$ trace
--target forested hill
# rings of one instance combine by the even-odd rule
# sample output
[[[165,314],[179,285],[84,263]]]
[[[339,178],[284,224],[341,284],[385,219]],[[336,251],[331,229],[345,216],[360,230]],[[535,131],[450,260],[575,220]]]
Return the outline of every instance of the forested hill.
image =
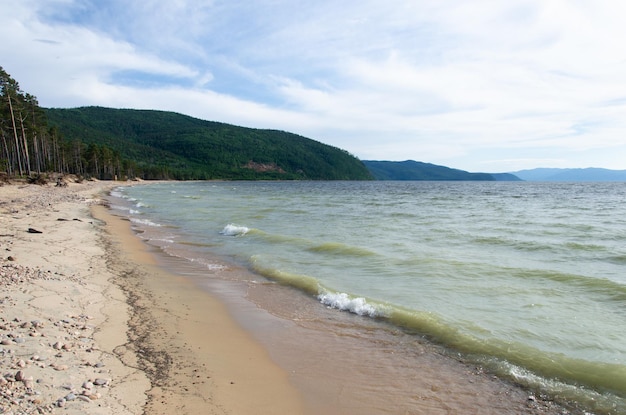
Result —
[[[86,144],[103,146],[119,153],[126,162],[130,174],[149,179],[155,178],[190,179],[287,179],[330,180],[370,180],[372,176],[362,162],[345,151],[298,135],[282,131],[246,128],[227,124],[202,120],[176,113],[152,110],[115,109],[99,107],[83,107],[70,109],[45,109],[50,126],[54,126],[70,141],[75,140]]]
[[[520,179],[512,174],[471,173],[466,171],[433,164],[409,160],[401,162],[383,161],[362,161],[377,180],[398,180],[451,181],[518,181]]]

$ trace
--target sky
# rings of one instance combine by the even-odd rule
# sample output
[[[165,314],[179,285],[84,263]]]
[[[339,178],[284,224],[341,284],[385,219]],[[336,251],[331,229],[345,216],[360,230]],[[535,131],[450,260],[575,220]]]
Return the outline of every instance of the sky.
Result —
[[[96,105],[109,107],[168,110],[207,120],[224,122],[248,127],[287,130],[346,150],[363,160],[422,161],[475,172],[504,172],[541,167],[626,169],[626,2],[611,0],[147,0],[0,0],[0,66],[20,83],[21,89],[37,97],[41,106],[63,108]]]

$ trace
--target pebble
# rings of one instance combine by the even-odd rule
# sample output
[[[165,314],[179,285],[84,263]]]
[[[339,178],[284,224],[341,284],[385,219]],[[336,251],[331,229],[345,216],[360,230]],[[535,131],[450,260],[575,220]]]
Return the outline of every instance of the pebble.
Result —
[[[94,384],[98,386],[105,386],[109,384],[109,380],[101,378],[98,378],[94,380],[93,383]]]
[[[34,385],[33,377],[31,376],[30,376],[22,380],[24,386],[28,389],[32,389]]]

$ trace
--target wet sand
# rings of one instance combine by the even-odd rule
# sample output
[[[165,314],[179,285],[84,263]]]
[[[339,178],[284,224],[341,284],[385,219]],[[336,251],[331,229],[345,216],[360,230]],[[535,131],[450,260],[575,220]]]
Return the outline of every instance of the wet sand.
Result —
[[[409,334],[380,322],[328,309],[301,293],[263,279],[232,263],[210,272],[181,259],[166,255],[135,236],[128,221],[111,213],[96,196],[114,184],[94,182],[60,188],[49,186],[0,186],[0,240],[2,275],[1,334],[0,368],[3,374],[0,407],[4,413],[27,413],[27,409],[71,413],[159,414],[163,413],[206,414],[554,414],[575,413],[465,363],[418,336]],[[28,233],[28,227],[38,228],[41,234]]]
[[[265,349],[246,332],[236,324],[223,305],[188,279],[166,272],[155,263],[154,253],[132,233],[129,222],[112,215],[104,208],[95,208],[94,213],[97,218],[106,222],[106,241],[110,267],[119,277],[113,281],[122,288],[133,311],[129,323],[131,342],[131,354],[138,356],[138,364],[150,379],[152,387],[148,392],[146,413],[223,414],[303,414],[299,393],[289,382],[287,374],[270,359]]]

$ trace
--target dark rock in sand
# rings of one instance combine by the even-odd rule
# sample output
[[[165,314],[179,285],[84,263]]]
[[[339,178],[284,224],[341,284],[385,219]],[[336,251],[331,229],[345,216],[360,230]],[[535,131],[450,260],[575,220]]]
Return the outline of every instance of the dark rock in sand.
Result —
[[[29,228],[28,231],[28,233],[40,234],[44,232],[37,230],[33,228]]]

